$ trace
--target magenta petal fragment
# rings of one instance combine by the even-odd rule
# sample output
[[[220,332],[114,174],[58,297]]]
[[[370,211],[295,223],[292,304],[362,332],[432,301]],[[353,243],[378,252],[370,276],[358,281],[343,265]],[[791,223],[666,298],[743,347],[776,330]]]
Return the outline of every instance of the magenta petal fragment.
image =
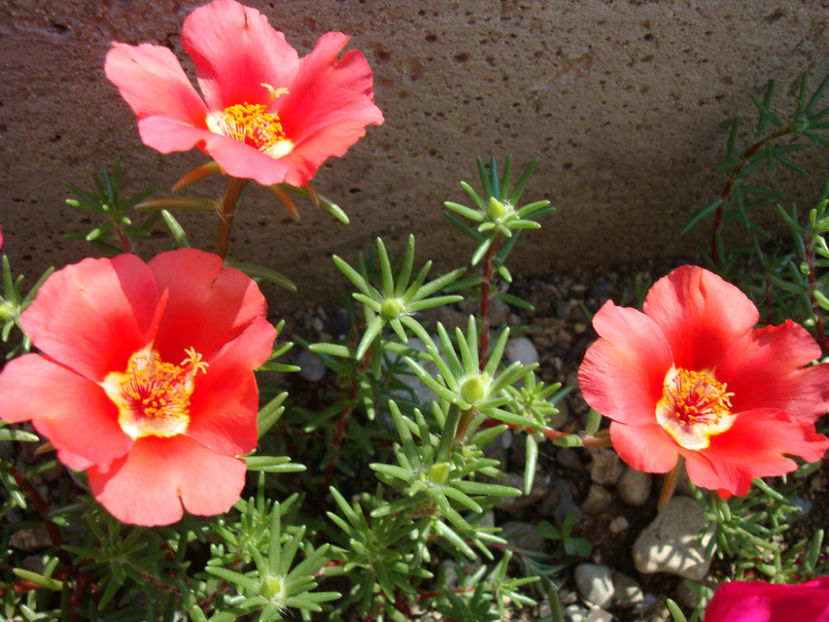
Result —
[[[225,512],[238,500],[244,485],[246,467],[244,461],[212,452],[184,435],[168,438],[147,437],[137,440],[129,454],[118,462],[107,472],[93,466],[88,472],[90,488],[95,497],[113,516],[126,523],[148,526],[170,524],[179,520],[183,514],[182,505],[190,514],[213,515]]]

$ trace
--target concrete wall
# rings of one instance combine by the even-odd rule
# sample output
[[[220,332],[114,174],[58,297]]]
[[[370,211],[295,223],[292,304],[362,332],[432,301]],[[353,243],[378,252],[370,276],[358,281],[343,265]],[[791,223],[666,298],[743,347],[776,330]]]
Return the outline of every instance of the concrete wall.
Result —
[[[330,160],[314,178],[319,191],[337,200],[353,220],[348,227],[309,205],[301,205],[302,221],[297,223],[261,189],[252,187],[238,213],[229,258],[263,263],[288,275],[301,285],[302,298],[285,294],[286,306],[308,298],[320,300],[346,285],[328,257],[333,252],[352,258],[356,249],[367,249],[379,234],[394,247],[411,231],[417,236],[419,263],[431,256],[444,268],[466,260],[472,247],[442,219],[443,200],[465,200],[457,181],[475,181],[474,155],[513,155],[518,167],[538,156],[541,162],[526,199],[550,198],[558,209],[539,232],[529,232],[510,266],[517,272],[534,273],[586,263],[628,262],[649,255],[678,254],[692,249],[704,236],[677,237],[691,210],[715,198],[723,181],[713,168],[722,155],[729,122],[734,113],[754,118],[749,93],[760,92],[771,77],[777,81],[783,115],[788,115],[800,72],[809,70],[815,86],[829,70],[829,11],[825,2],[768,0],[699,1],[431,0],[291,0],[246,2],[261,9],[303,55],[325,31],[338,30],[353,35],[351,46],[363,50],[375,72],[375,98],[387,118],[341,159]],[[86,215],[65,205],[64,179],[87,188],[90,170],[109,167],[120,156],[128,193],[153,185],[165,190],[184,172],[207,160],[201,152],[164,156],[140,144],[133,114],[103,74],[102,65],[111,40],[168,44],[192,72],[179,40],[182,19],[201,2],[190,0],[3,0],[0,4],[0,220],[14,269],[35,279],[44,266],[74,261],[90,251],[89,246],[62,237],[65,232],[92,228]],[[212,248],[217,218],[213,214],[181,216],[197,246]],[[814,199],[829,169],[826,155],[814,150],[803,162],[820,175],[798,187],[806,206]],[[219,198],[223,185],[217,180],[197,186],[195,192]],[[151,244],[141,252],[146,258],[162,246]]]

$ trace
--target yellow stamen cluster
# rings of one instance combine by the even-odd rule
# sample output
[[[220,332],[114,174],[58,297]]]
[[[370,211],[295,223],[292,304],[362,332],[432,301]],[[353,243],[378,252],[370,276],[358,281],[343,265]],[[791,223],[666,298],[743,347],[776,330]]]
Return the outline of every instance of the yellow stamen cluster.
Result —
[[[111,372],[104,380],[102,386],[110,398],[119,407],[119,424],[124,432],[135,439],[147,436],[170,437],[186,432],[190,417],[190,398],[194,389],[193,377],[199,372],[206,373],[208,364],[202,360],[202,355],[191,348],[186,350],[187,357],[178,365],[163,361],[157,352],[146,347],[130,357],[125,373]]]
[[[262,86],[270,92],[268,104],[253,104],[246,102],[230,105],[223,110],[209,113],[206,119],[207,126],[212,132],[223,135],[251,146],[275,158],[281,157],[292,151],[293,145],[287,138],[278,114],[268,112],[271,103],[278,97],[288,92],[285,88],[275,89],[270,85],[263,82]]]
[[[736,416],[732,414],[730,398],[733,394],[726,391],[726,383],[718,382],[710,372],[672,368],[665,377],[663,395],[656,408],[657,421],[679,444],[687,449],[698,450],[709,446],[711,436],[725,432],[732,426]]]

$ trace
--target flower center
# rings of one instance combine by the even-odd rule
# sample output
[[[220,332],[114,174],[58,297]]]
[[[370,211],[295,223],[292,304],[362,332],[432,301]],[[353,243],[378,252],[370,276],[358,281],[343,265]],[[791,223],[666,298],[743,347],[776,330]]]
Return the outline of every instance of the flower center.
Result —
[[[178,365],[163,361],[159,355],[148,346],[130,356],[126,373],[110,372],[101,384],[107,395],[119,408],[119,425],[125,433],[135,440],[146,436],[169,437],[184,433],[189,423],[189,414],[190,397],[194,389],[193,377],[200,371],[205,372],[208,364],[202,361],[202,355],[191,349],[186,350],[187,357]]]
[[[293,148],[293,142],[287,139],[278,114],[266,111],[274,99],[288,92],[287,89],[275,89],[270,85],[262,84],[270,93],[270,99],[267,104],[252,104],[245,102],[229,106],[223,110],[211,112],[207,115],[206,122],[209,130],[249,145],[271,157],[278,158],[288,154]]]
[[[656,416],[658,423],[684,448],[694,450],[706,449],[709,445],[711,436],[723,433],[733,425],[736,415],[732,414],[730,398],[733,394],[726,391],[726,384],[718,381],[708,372],[672,368],[665,377],[662,399],[656,405]]]

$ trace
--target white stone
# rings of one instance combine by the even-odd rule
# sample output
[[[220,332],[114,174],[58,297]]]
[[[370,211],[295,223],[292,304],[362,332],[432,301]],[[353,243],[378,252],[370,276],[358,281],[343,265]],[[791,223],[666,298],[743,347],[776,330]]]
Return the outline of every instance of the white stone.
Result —
[[[574,575],[576,587],[584,600],[588,603],[600,607],[607,607],[613,603],[614,589],[610,568],[601,564],[584,563],[576,566]]]
[[[652,474],[635,470],[628,466],[626,467],[617,485],[617,492],[622,501],[627,504],[633,506],[641,506],[646,503],[650,495],[652,483]]]
[[[596,483],[605,485],[614,484],[618,481],[622,474],[623,466],[617,454],[613,449],[603,447],[589,451],[592,459],[590,470],[591,480]]]
[[[518,361],[525,365],[535,364],[539,361],[538,353],[536,348],[531,340],[525,337],[516,337],[508,340],[504,349],[504,356],[510,363]]]
[[[637,570],[642,573],[652,573],[661,572],[678,575],[696,581],[702,580],[707,574],[711,560],[704,557],[704,549],[713,534],[709,532],[705,534],[701,546],[697,543],[699,534],[705,524],[703,508],[692,498],[684,496],[674,496],[666,507],[639,536],[633,546],[633,557]]]

